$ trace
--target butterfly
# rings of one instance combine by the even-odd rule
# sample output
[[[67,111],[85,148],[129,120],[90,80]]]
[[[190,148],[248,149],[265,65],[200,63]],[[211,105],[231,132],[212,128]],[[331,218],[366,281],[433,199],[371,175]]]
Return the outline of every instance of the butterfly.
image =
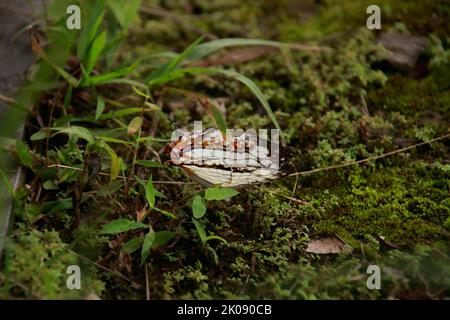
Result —
[[[277,142],[262,138],[258,139],[254,132],[224,133],[217,129],[211,129],[187,131],[178,130],[178,137],[166,147],[166,154],[170,155],[170,163],[181,168],[190,178],[204,186],[237,187],[265,182],[279,177],[287,163],[290,156],[289,152]]]

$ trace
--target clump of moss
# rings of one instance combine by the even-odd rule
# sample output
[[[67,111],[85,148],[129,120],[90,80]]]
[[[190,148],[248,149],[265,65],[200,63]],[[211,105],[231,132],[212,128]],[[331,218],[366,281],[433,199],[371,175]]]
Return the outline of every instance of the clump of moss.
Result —
[[[82,299],[91,295],[100,296],[105,288],[104,283],[98,279],[95,269],[84,261],[60,239],[58,232],[52,231],[25,230],[23,225],[15,231],[18,236],[7,243],[5,255],[5,265],[0,276],[2,287],[0,295],[3,299],[12,298],[57,299]],[[66,283],[69,276],[66,269],[73,264],[79,266],[81,271],[81,288],[76,290],[69,289]]]

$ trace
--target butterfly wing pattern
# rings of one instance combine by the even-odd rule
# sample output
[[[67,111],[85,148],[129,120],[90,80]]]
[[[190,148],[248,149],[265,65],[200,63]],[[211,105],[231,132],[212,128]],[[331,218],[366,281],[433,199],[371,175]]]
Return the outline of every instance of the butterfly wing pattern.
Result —
[[[181,131],[179,137],[167,147],[166,152],[170,155],[171,163],[179,167],[195,181],[205,186],[238,187],[272,180],[279,177],[288,160],[286,149],[276,142],[265,139],[257,139],[257,135],[248,132],[237,134],[223,134],[219,129],[206,129],[201,131]]]

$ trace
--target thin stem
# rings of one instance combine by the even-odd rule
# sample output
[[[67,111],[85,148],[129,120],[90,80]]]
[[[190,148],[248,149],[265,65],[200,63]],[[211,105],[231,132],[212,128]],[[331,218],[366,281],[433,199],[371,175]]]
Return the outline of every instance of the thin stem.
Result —
[[[172,181],[162,181],[154,180],[153,183],[158,184],[168,184],[183,185],[187,185],[192,184],[190,185],[194,185],[197,183],[192,182]],[[52,164],[47,166],[47,168],[59,168],[68,169],[76,171],[83,171],[83,169],[81,168],[58,164]],[[99,172],[98,174],[103,176],[107,176],[110,177],[110,173],[103,172]],[[120,175],[119,174],[118,178],[124,179],[128,178],[126,176]],[[143,179],[142,180],[143,182],[147,182],[147,180]],[[136,181],[133,177],[132,180]]]
[[[387,157],[393,155],[401,153],[411,149],[417,148],[417,147],[433,143],[450,137],[450,133],[447,134],[427,141],[426,141],[412,145],[376,156],[371,157],[356,161],[352,162],[335,165],[324,167],[314,169],[306,171],[298,172],[287,175],[290,177],[293,176],[305,175],[318,172],[330,170],[338,168],[346,167],[354,165],[368,162]]]

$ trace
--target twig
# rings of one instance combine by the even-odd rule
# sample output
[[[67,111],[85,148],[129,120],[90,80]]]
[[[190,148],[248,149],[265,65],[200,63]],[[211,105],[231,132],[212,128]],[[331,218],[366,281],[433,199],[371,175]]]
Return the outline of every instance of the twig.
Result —
[[[412,145],[396,150],[379,155],[352,162],[335,165],[324,167],[314,169],[306,171],[293,173],[288,175],[289,177],[294,176],[306,175],[309,174],[324,171],[345,167],[359,164],[368,162],[387,157],[393,155],[401,153],[411,149],[417,148],[417,147],[433,143],[450,137],[450,133],[449,133],[442,136],[426,141]]]
[[[2,102],[10,105],[15,103],[15,99],[8,97],[4,95],[0,94],[0,101]]]
[[[149,283],[148,270],[148,266],[146,262],[145,265],[145,273],[146,289],[146,298],[147,300],[151,300],[150,291]]]
[[[192,182],[171,181],[160,181],[156,180],[152,182],[155,184],[176,184],[183,185],[192,184],[196,184]],[[51,168],[53,167],[60,168],[69,169],[77,171],[83,171],[83,169],[75,167],[65,165],[57,164],[50,164],[52,165],[48,165],[47,168]],[[109,173],[100,172],[97,174],[104,176],[108,176],[109,178],[110,174]],[[123,179],[127,177],[119,175],[118,178],[119,178]],[[142,181],[146,182],[146,180],[144,178]]]
[[[271,194],[285,198],[291,201],[293,201],[301,205],[305,205],[309,204],[309,202],[299,199],[289,196],[288,196],[274,192],[269,190],[270,195]]]
[[[294,196],[297,189],[298,183],[298,176],[296,176],[294,187],[292,191],[291,196],[292,197]]]

